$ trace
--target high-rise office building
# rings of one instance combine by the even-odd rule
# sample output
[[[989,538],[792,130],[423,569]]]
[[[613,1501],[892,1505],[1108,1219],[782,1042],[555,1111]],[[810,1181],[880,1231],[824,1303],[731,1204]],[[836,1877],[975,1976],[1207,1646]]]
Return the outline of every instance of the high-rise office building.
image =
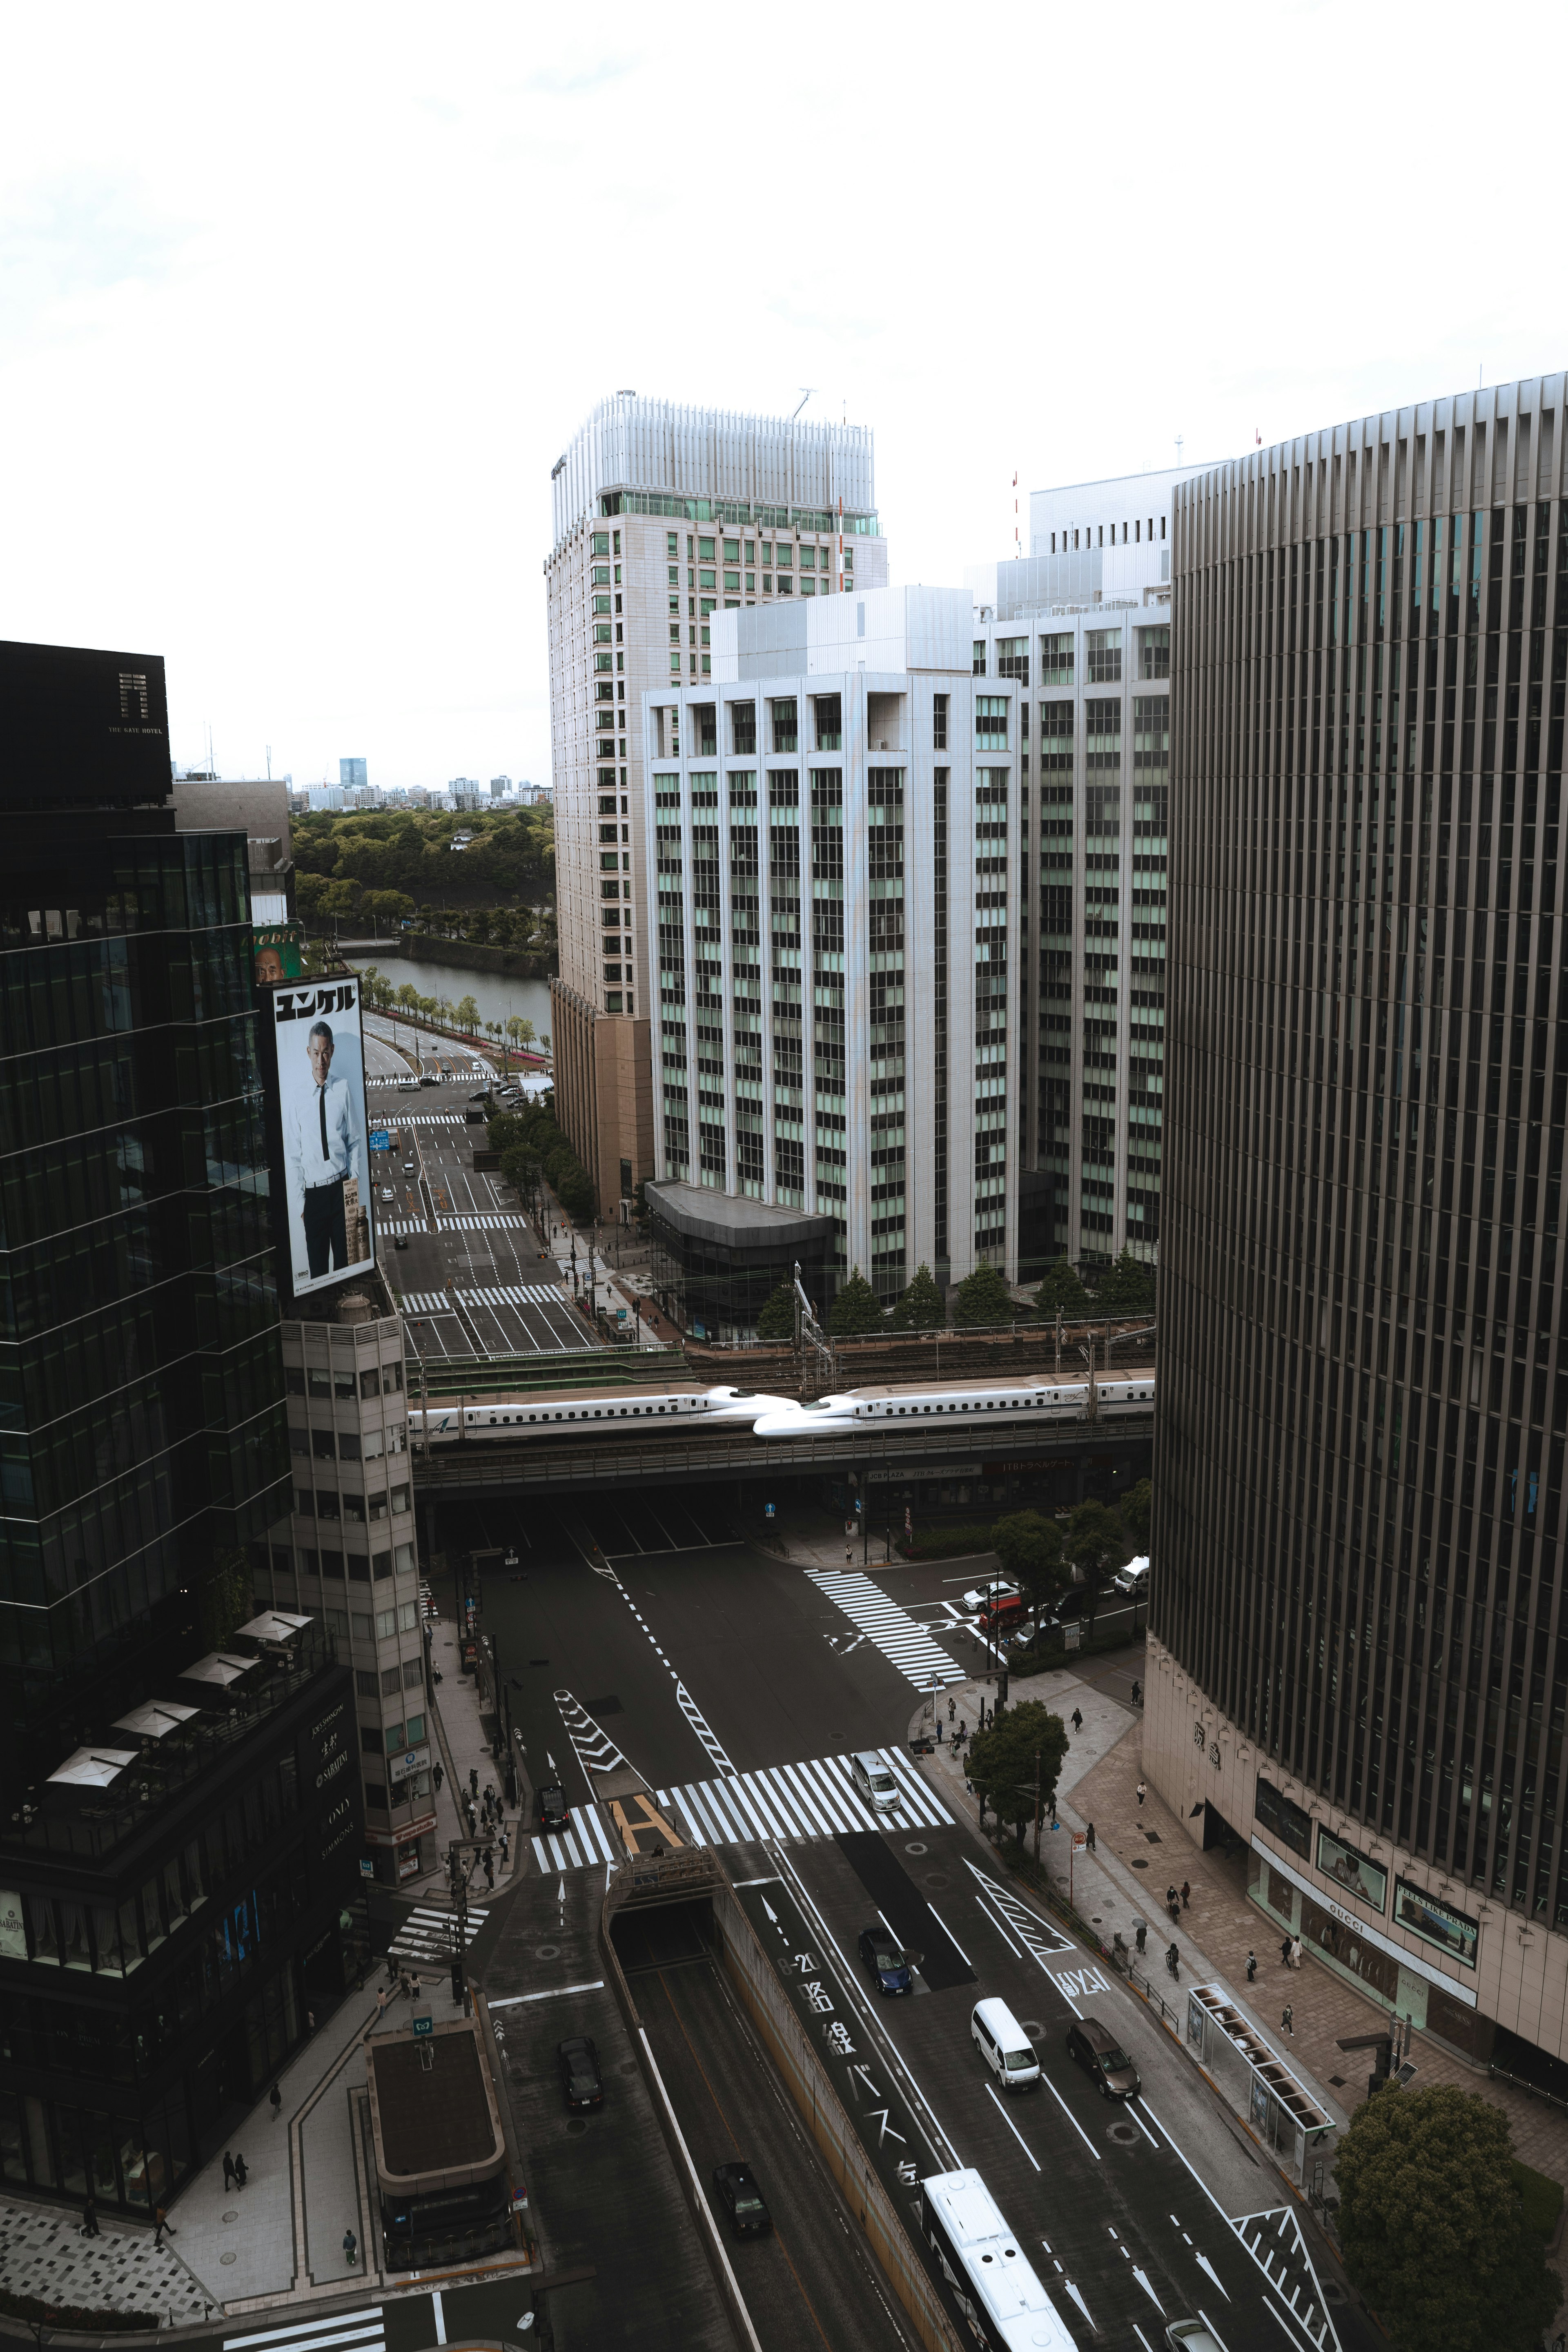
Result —
[[[1019,1156],[1019,1278],[1029,1280],[1060,1256],[1092,1265],[1128,1251],[1152,1263],[1158,1256],[1163,1119],[1166,826],[1169,779],[1170,500],[1190,467],[1074,484],[1030,494],[1030,555],[971,568],[965,575],[976,599],[974,672],[1012,680],[1025,692],[1020,704],[1022,762],[1019,1055],[1015,1121]]]
[[[162,661],[151,656],[0,646],[0,832],[6,852],[0,905],[0,1165],[6,1203],[0,1354],[7,1426],[0,1619],[0,1909],[1,2155],[6,2180],[149,2214],[208,2156],[304,2036],[309,2002],[324,2008],[356,1967],[361,1797],[353,1769],[352,1682],[319,1622],[257,1615],[247,1549],[289,1507],[289,1462],[243,831],[176,832],[172,810]]]
[[[640,707],[648,689],[693,691],[712,675],[710,633],[716,613],[884,584],[888,558],[875,510],[872,436],[867,428],[690,408],[619,392],[593,412],[552,471],[553,547],[547,562],[560,975],[552,984],[557,1113],[595,1181],[605,1210],[657,1171],[650,942],[630,919],[644,902],[644,790]],[[621,898],[610,922],[611,875]]]
[[[340,758],[340,784],[345,789],[363,789],[368,783],[367,762],[363,757]]]
[[[1563,1855],[1568,1630],[1561,1613],[1568,1386],[1559,1223],[1568,1076],[1563,1019],[1559,837],[1568,618],[1567,382],[1559,374],[1420,404],[1259,451],[1178,488],[1173,519],[1172,922],[1153,1594],[1144,1739],[1148,1772],[1194,1836],[1227,1826],[1249,1843],[1252,1900],[1362,1990],[1476,2059],[1561,2087],[1568,2048],[1568,1883]]]
[[[1019,796],[1019,683],[974,675],[973,604],[968,590],[891,589],[715,617],[710,681],[666,686],[644,696],[649,798],[642,866],[648,877],[645,929],[657,950],[660,1181],[651,1188],[658,1284],[681,1321],[721,1336],[754,1331],[757,1308],[795,1255],[833,1282],[856,1265],[890,1299],[924,1261],[941,1280],[963,1278],[982,1258],[1011,1269],[1016,1257],[1013,1094],[1018,1034],[1010,1015],[1009,876]]]

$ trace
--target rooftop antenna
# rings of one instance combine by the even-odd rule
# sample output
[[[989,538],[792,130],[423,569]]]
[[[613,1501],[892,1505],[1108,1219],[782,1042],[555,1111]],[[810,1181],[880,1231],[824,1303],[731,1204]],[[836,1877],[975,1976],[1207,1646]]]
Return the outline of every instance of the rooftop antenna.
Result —
[[[1013,486],[1015,493],[1015,561],[1021,560],[1021,542],[1017,491],[1018,484],[1018,476],[1016,469],[1013,478]]]
[[[800,387],[803,396],[789,421],[793,423],[802,411],[812,394],[818,388],[813,387]]]
[[[270,761],[270,745],[266,746],[266,764],[268,780],[271,781]]]

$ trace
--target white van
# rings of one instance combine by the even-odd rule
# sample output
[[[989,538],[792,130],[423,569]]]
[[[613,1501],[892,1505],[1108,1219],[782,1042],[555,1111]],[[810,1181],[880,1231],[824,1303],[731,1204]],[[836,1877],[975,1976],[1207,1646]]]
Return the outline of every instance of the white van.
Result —
[[[1140,1596],[1146,1595],[1150,1567],[1149,1556],[1137,1556],[1129,1561],[1115,1576],[1113,1583],[1116,1590]]]
[[[1015,2088],[1039,2080],[1040,2068],[1030,2041],[1005,2001],[994,1997],[977,2002],[972,2013],[971,2036],[1003,2089]]]
[[[850,1759],[851,1779],[858,1793],[876,1811],[890,1810],[897,1802],[900,1793],[898,1785],[886,1761],[878,1754],[868,1751],[854,1754]]]

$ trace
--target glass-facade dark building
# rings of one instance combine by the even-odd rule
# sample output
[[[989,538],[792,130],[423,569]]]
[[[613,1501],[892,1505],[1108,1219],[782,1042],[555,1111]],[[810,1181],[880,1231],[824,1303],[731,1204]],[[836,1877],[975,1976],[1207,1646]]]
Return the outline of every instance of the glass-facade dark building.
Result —
[[[1252,1899],[1373,1998],[1466,2053],[1549,2081],[1568,2072],[1568,1885],[1563,1852],[1568,1640],[1562,1573],[1568,1391],[1559,1226],[1568,1087],[1559,852],[1568,604],[1565,381],[1558,375],[1372,416],[1203,474],[1174,491],[1171,920],[1159,1394],[1146,1769],[1194,1834],[1227,1825],[1250,1842]]]
[[[353,1688],[319,1628],[294,1627],[289,1659],[237,1637],[255,1610],[247,1549],[290,1508],[289,1465],[255,1019],[244,835],[176,835],[171,814],[162,664],[153,657],[0,645],[0,1441],[5,1447],[0,1549],[0,2177],[140,2205],[177,2181],[299,2031],[310,1942],[330,1931],[338,1993],[354,1934],[360,1801],[353,1762]],[[301,1740],[342,1699],[354,1838],[300,1873],[293,1849],[315,1836]],[[188,1677],[231,1641],[252,1658],[229,1676]]]

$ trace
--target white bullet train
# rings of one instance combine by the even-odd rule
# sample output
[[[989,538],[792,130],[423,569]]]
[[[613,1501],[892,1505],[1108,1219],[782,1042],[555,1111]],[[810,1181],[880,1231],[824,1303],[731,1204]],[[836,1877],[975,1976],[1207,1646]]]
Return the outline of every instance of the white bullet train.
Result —
[[[589,1433],[609,1423],[698,1422],[707,1428],[750,1426],[760,1438],[790,1440],[884,1423],[897,1418],[942,1421],[955,1432],[978,1425],[981,1416],[1033,1426],[1089,1418],[1091,1391],[1089,1382],[1051,1383],[1030,1381],[1007,1385],[875,1386],[805,1402],[726,1385],[701,1390],[500,1399],[460,1406],[452,1402],[409,1410],[410,1434],[432,1444]],[[1098,1421],[1147,1416],[1153,1405],[1154,1381],[1148,1374],[1121,1381],[1098,1381],[1093,1388],[1093,1415]]]
[[[947,1421],[959,1428],[975,1425],[983,1415],[1037,1424],[1088,1418],[1092,1392],[1089,1382],[1060,1383],[1018,1382],[1004,1388],[963,1385],[870,1387],[758,1412],[753,1433],[765,1439],[815,1435],[824,1431],[880,1424],[896,1418]],[[1095,1418],[1112,1419],[1147,1415],[1152,1407],[1154,1386],[1152,1375],[1127,1380],[1096,1381],[1093,1391]]]

